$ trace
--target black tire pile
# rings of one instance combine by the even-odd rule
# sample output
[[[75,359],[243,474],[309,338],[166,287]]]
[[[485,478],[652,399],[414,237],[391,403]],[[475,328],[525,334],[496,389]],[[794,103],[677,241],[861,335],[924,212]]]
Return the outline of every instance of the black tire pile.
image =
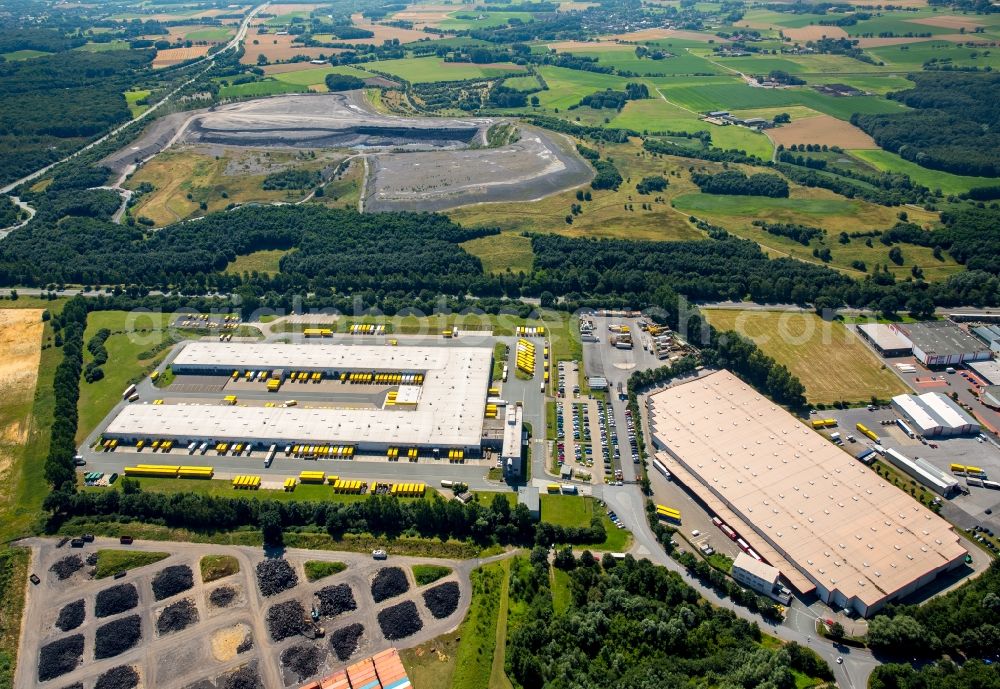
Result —
[[[58,580],[63,581],[73,576],[78,571],[84,567],[84,562],[79,555],[69,555],[55,562],[48,570],[55,574]]]
[[[122,665],[113,668],[107,671],[100,676],[94,685],[94,689],[133,689],[138,685],[140,677],[137,671],[132,666]]]
[[[384,637],[388,640],[395,640],[405,638],[414,634],[422,629],[422,623],[415,603],[411,601],[405,601],[396,605],[386,608],[379,612],[377,618]]]
[[[97,628],[95,636],[95,659],[101,659],[114,657],[136,646],[142,638],[141,621],[139,615],[131,615],[113,621]]]
[[[296,600],[291,600],[271,606],[267,612],[266,621],[269,633],[273,641],[278,642],[282,640],[301,633],[306,629],[305,611],[301,603]]]
[[[80,599],[62,607],[57,618],[55,625],[60,631],[67,632],[77,628],[85,621],[85,607],[84,600]]]
[[[162,635],[180,631],[198,622],[199,618],[197,607],[191,599],[184,599],[165,607],[157,621],[157,632]]]
[[[209,603],[215,607],[222,608],[228,607],[236,598],[237,594],[236,589],[230,586],[222,586],[213,590],[209,596]]]
[[[298,682],[302,682],[317,674],[323,661],[323,654],[320,649],[314,645],[296,645],[288,648],[281,653],[280,659],[282,666],[293,673]]]
[[[152,581],[152,587],[155,599],[158,601],[191,589],[194,584],[193,572],[188,565],[176,565],[167,567],[160,571]]]
[[[121,613],[135,608],[138,604],[138,593],[136,587],[132,584],[121,584],[99,592],[96,597],[95,610],[96,617],[101,618]]]
[[[346,584],[340,584],[325,587],[319,590],[315,594],[319,600],[319,611],[322,616],[331,618],[358,608],[350,586]]]
[[[387,567],[380,570],[376,575],[371,586],[371,590],[373,598],[376,603],[381,602],[390,598],[404,594],[409,590],[409,584],[405,574],[401,568],[397,567]]]
[[[266,597],[272,596],[292,588],[298,584],[298,578],[292,566],[283,558],[265,559],[256,565],[256,570],[258,585],[262,595]]]
[[[426,590],[423,594],[424,602],[427,608],[436,619],[443,619],[454,613],[458,606],[460,595],[459,587],[457,582],[447,582]]]
[[[256,663],[250,663],[228,673],[219,678],[217,685],[219,689],[264,689],[256,668]]]
[[[357,650],[362,636],[364,632],[364,627],[359,623],[355,623],[335,631],[329,636],[330,644],[334,651],[338,659],[342,662],[347,661]]]
[[[75,634],[52,642],[42,647],[39,652],[38,673],[39,682],[46,681],[70,672],[76,669],[82,660],[84,649],[84,638],[82,634]]]

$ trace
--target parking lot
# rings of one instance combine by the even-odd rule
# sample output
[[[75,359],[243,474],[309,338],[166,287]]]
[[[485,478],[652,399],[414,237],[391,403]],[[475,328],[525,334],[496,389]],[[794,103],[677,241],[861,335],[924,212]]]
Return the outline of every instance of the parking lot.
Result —
[[[32,539],[32,570],[41,580],[29,589],[15,686],[21,689],[40,686],[64,687],[79,682],[88,689],[109,669],[123,665],[133,667],[142,679],[142,686],[172,689],[214,686],[208,683],[242,667],[251,667],[265,687],[298,686],[311,677],[323,675],[354,660],[393,646],[406,647],[424,642],[457,626],[472,600],[468,576],[475,561],[459,562],[392,556],[385,562],[374,561],[370,555],[321,551],[290,551],[284,554],[298,582],[273,595],[263,596],[254,567],[264,558],[259,549],[170,543],[170,557],[125,573],[121,578],[92,579],[89,566],[64,568],[65,579],[50,568],[70,557],[89,558],[99,547],[154,552],[165,549],[164,544],[144,542],[122,547],[116,540],[100,539],[80,550],[58,545],[55,539]],[[406,620],[414,631],[400,639],[386,640],[379,612],[412,600],[415,619]],[[440,619],[431,614],[422,594],[446,582],[456,582],[459,593],[457,608]],[[232,555],[239,564],[239,572],[210,583],[202,582],[199,562],[204,555]],[[404,591],[383,600],[374,600],[372,580],[384,567],[399,567],[405,575]],[[309,584],[303,565],[308,559],[346,563],[344,571]],[[54,642],[70,646],[79,642],[81,649],[55,665],[46,651],[46,679],[39,679],[40,649]],[[420,563],[446,565],[453,570],[444,578],[418,588],[410,567]],[[289,609],[306,611],[287,622],[303,631],[285,636],[277,632],[271,609],[292,602]],[[355,608],[326,609],[317,592],[333,585],[353,597]],[[341,631],[358,623],[363,628],[353,651],[345,658],[339,658],[334,640],[344,640]],[[161,575],[169,567],[189,571],[189,582],[179,589],[162,590]],[[325,638],[308,638],[314,635],[304,618],[315,605],[323,612],[317,623],[324,628]],[[306,678],[292,668],[295,654],[308,657],[316,670]],[[163,617],[180,608],[187,610],[187,623],[168,630]],[[70,622],[62,610],[77,603],[82,613]],[[132,634],[110,635],[106,628],[125,627],[134,623]],[[120,585],[129,596],[102,594]],[[225,597],[216,591],[227,588]]]
[[[594,483],[600,483],[612,478],[611,449],[607,447],[608,437],[606,428],[605,405],[592,397],[580,394],[578,363],[574,362],[561,362],[557,370],[558,392],[556,415],[556,458],[560,468],[569,467],[573,470],[573,478]]]
[[[992,440],[973,436],[921,439],[911,438],[896,425],[897,414],[890,408],[879,407],[873,410],[859,408],[840,410],[830,409],[817,413],[826,418],[835,418],[839,426],[824,433],[828,438],[834,432],[839,432],[844,441],[844,449],[852,454],[867,446],[876,444],[856,431],[856,424],[861,423],[877,434],[881,446],[894,449],[910,458],[922,458],[950,475],[950,464],[974,465],[983,468],[989,478],[1000,477],[1000,450]],[[963,477],[954,476],[970,493],[957,496],[943,503],[942,515],[963,528],[970,528],[976,524],[988,525],[995,530],[1000,530],[1000,521],[997,514],[1000,510],[1000,491],[967,485]],[[849,441],[848,436],[854,437],[854,442]],[[986,514],[988,508],[993,514]]]

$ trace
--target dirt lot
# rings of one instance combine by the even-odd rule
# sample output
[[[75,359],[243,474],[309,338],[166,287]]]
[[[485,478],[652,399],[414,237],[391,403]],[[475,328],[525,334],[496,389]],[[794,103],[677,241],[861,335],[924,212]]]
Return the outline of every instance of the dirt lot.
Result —
[[[825,37],[833,39],[848,38],[847,32],[842,27],[810,25],[799,28],[782,28],[782,33],[788,38],[794,41],[802,42],[818,40]]]
[[[284,556],[297,575],[298,584],[266,599],[259,592],[255,567],[264,558],[260,549],[183,543],[170,544],[171,558],[129,571],[123,579],[92,580],[86,566],[62,581],[48,567],[71,554],[86,558],[99,548],[122,548],[115,539],[101,539],[81,550],[57,547],[55,539],[34,539],[26,544],[32,548],[32,569],[43,581],[29,590],[15,684],[18,689],[38,687],[39,648],[75,635],[83,635],[83,653],[76,665],[44,685],[56,687],[70,686],[79,681],[92,688],[93,679],[115,666],[130,665],[142,676],[144,688],[185,689],[210,686],[222,675],[249,664],[254,665],[262,686],[275,689],[298,686],[311,677],[322,676],[356,659],[393,647],[404,648],[422,643],[455,628],[466,613],[472,595],[468,576],[477,561],[442,561],[391,556],[388,565],[402,568],[408,581],[408,592],[375,604],[371,590],[372,579],[387,563],[375,562],[367,554],[289,550]],[[358,606],[355,610],[320,619],[328,638],[312,641],[297,633],[275,642],[266,621],[273,606],[296,601],[306,613],[317,603],[316,591],[332,585],[348,585]],[[141,637],[134,646],[106,659],[94,660],[95,641],[100,626],[117,623],[137,615]],[[377,620],[378,612],[410,600],[419,618],[419,631],[396,641],[386,641]],[[187,565],[194,571],[194,587],[155,603],[152,581],[166,566]],[[182,630],[159,634],[154,631],[157,610],[190,597],[198,613],[197,621]],[[95,618],[95,594],[121,584],[138,590],[138,606],[103,618]],[[459,608],[441,620],[434,618],[421,595],[428,589],[450,580],[459,587]],[[231,554],[240,561],[240,572],[208,584],[202,583],[198,564],[202,555]],[[321,661],[309,677],[299,678],[279,661],[294,646],[314,648]],[[344,663],[336,661],[329,638],[349,624],[360,624],[365,628],[357,648]],[[346,562],[347,570],[313,583],[306,583],[303,563],[309,559]],[[453,567],[450,575],[425,587],[417,587],[410,567],[423,562]],[[84,599],[85,619],[75,628],[64,633],[54,626],[63,605]],[[136,542],[129,550],[164,550],[164,543]],[[236,595],[223,599],[211,594],[223,587],[234,589]]]
[[[0,475],[1,479],[0,500],[5,499],[13,484],[6,475],[14,458],[21,449],[26,440],[31,421],[29,404],[33,400],[39,362],[43,327],[41,319],[42,310],[37,309],[2,309],[0,313]]]
[[[829,146],[835,145],[845,149],[875,149],[879,147],[868,134],[851,124],[828,115],[817,116],[794,120],[790,123],[764,131],[775,145],[782,144],[787,148],[792,144],[825,144]]]
[[[269,62],[283,61],[288,60],[297,55],[302,55],[317,59],[321,54],[326,55],[333,54],[334,50],[327,48],[306,48],[299,44],[292,43],[295,36],[289,35],[277,35],[272,32],[261,34],[257,28],[250,28],[244,40],[245,53],[241,59],[242,64],[257,64],[258,55],[263,54]]]
[[[196,46],[181,48],[174,48],[158,51],[151,66],[155,69],[171,66],[179,63],[206,55],[209,50],[209,46]]]

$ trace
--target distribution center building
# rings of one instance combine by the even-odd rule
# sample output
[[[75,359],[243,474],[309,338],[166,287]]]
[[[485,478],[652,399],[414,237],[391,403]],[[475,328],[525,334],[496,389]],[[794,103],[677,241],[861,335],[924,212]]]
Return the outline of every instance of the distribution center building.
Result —
[[[965,362],[987,360],[992,357],[989,347],[954,323],[949,321],[930,321],[889,327],[897,329],[911,344],[913,353],[917,360],[928,366],[940,366],[955,365]]]
[[[931,392],[920,395],[903,394],[893,397],[891,401],[893,409],[913,424],[917,433],[926,437],[952,436],[979,432],[979,424],[967,412],[946,396],[940,393]]]
[[[420,385],[401,386],[398,394],[411,403],[378,409],[239,406],[198,404],[126,405],[104,431],[104,437],[128,442],[144,439],[170,439],[178,443],[201,442],[249,442],[264,446],[299,442],[353,445],[360,451],[382,450],[390,446],[406,445],[427,449],[455,449],[478,454],[483,443],[484,413],[492,367],[492,348],[483,347],[393,347],[360,345],[236,343],[193,342],[184,347],[171,364],[175,374],[230,375],[233,371],[266,369],[318,373],[333,379],[343,373],[378,373],[387,371],[424,376]]]
[[[929,583],[940,573],[962,565],[966,553],[951,525],[860,463],[729,372],[718,371],[649,396],[650,434],[670,472],[710,509],[742,535],[762,558],[774,566],[801,593],[815,592],[823,602],[853,609],[865,616]]]

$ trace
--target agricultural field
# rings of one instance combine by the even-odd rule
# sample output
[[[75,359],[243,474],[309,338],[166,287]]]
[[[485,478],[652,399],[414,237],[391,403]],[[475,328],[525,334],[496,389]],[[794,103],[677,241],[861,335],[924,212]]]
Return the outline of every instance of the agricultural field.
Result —
[[[115,40],[116,41],[96,42],[89,42],[75,49],[90,52],[99,52],[125,50],[129,50],[130,46],[127,41]]]
[[[707,60],[683,49],[672,48],[675,52],[674,56],[659,60],[637,57],[632,46],[609,46],[605,44],[590,45],[582,43],[568,51],[572,54],[598,59],[598,64],[611,66],[619,70],[632,72],[642,76],[656,76],[694,74],[722,74],[724,70]]]
[[[227,266],[224,272],[235,274],[241,274],[245,272],[272,275],[278,273],[280,260],[289,250],[261,250],[243,256],[239,256]]]
[[[164,50],[158,50],[152,64],[154,69],[167,67],[205,56],[209,50],[209,46],[208,45],[197,46],[177,48],[171,48]]]
[[[933,61],[943,65],[951,65],[955,67],[988,67],[994,70],[1000,68],[1000,50],[985,48],[972,48],[945,41],[927,41],[917,43],[870,48],[865,52],[886,63],[888,67],[904,70],[919,71],[924,64]]]
[[[828,115],[817,114],[815,117],[793,118],[791,123],[786,124],[766,130],[767,137],[776,145],[783,145],[787,148],[794,144],[817,144],[831,146],[838,146],[843,149],[878,149],[877,145],[867,133],[847,122]]]
[[[328,56],[339,51],[329,48],[306,48],[300,43],[293,43],[294,35],[279,35],[272,33],[261,33],[258,28],[251,28],[247,33],[243,43],[245,51],[241,60],[241,64],[252,65],[257,65],[259,56],[263,55],[268,63],[286,61],[296,56],[304,56],[310,59]]]
[[[907,174],[917,183],[926,186],[931,189],[939,189],[946,194],[959,194],[965,192],[974,187],[991,186],[998,184],[998,178],[963,176],[941,171],[928,169],[906,160],[895,154],[884,150],[877,149],[852,151],[852,154],[881,171],[899,172]]]
[[[265,80],[232,85],[221,86],[219,92],[221,99],[262,97],[287,93],[297,93],[309,91],[308,86],[301,86],[274,79],[265,79]]]
[[[39,465],[27,466],[29,449],[34,451],[39,425],[45,422],[45,418],[36,418],[36,385],[39,381],[44,327],[41,308],[2,308],[0,312],[0,515],[2,523],[0,529],[4,542],[20,534],[26,524],[34,521],[36,506],[28,503],[41,501],[43,490],[32,496],[29,490],[35,479],[40,479],[42,457],[31,456]],[[51,385],[52,355],[46,357],[48,367],[42,385]]]
[[[544,66],[537,70],[549,86],[549,90],[537,94],[542,108],[553,110],[557,109],[563,110],[578,103],[585,96],[606,88],[621,89],[629,82],[625,78],[609,75],[550,66]]]
[[[531,22],[534,18],[530,12],[487,12],[465,11],[454,11],[433,24],[434,27],[449,31],[457,31],[473,29],[491,28],[508,24],[512,18],[523,23]]]
[[[6,61],[16,61],[25,60],[48,55],[51,55],[52,53],[44,51],[29,49],[24,49],[0,54]]]
[[[278,73],[274,75],[275,79],[280,82],[297,86],[305,86],[314,91],[326,92],[325,77],[329,74],[341,74],[353,76],[364,79],[373,76],[371,73],[349,66],[332,66],[325,66]]]
[[[743,311],[736,309],[703,309],[702,313],[714,327],[724,330],[733,330],[753,340],[767,354],[786,366],[805,385],[807,401],[814,404],[828,404],[838,401],[867,402],[872,395],[882,400],[908,391],[903,382],[883,365],[861,340],[840,321],[825,321],[811,312]]]
[[[470,63],[448,62],[436,57],[380,61],[369,65],[373,71],[388,73],[412,83],[428,83],[440,81],[454,81],[490,77],[496,77],[524,71],[523,67],[509,63],[479,65]]]

